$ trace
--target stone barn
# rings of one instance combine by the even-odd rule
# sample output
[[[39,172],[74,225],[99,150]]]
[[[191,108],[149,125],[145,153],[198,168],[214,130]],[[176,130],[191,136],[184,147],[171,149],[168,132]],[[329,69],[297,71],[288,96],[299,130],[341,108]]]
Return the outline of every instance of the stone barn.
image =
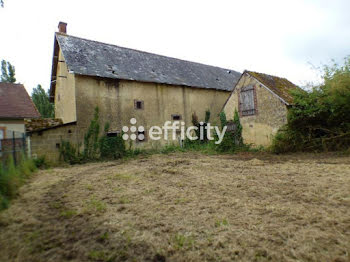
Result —
[[[280,77],[249,71],[245,71],[240,78],[223,108],[228,120],[233,119],[235,110],[239,112],[241,123],[243,127],[243,138],[245,143],[256,145],[269,146],[278,129],[287,123],[287,112],[288,108],[292,103],[292,97],[289,90],[299,88],[288,80]]]
[[[224,104],[238,80],[241,74],[236,71],[182,60],[90,40],[68,35],[67,30],[67,24],[60,22],[59,31],[55,34],[50,93],[51,99],[55,106],[55,117],[62,120],[62,124],[39,132],[33,131],[32,141],[33,147],[46,137],[50,137],[50,142],[45,145],[45,149],[37,153],[51,155],[50,160],[54,161],[58,159],[58,151],[60,140],[68,138],[82,145],[84,135],[93,117],[95,107],[99,107],[101,130],[107,121],[110,125],[110,135],[121,133],[123,126],[130,126],[130,118],[136,118],[137,125],[145,127],[143,134],[146,139],[132,141],[134,147],[155,147],[162,146],[168,142],[163,140],[151,141],[148,137],[147,132],[151,126],[163,126],[166,121],[183,121],[187,126],[192,124],[192,114],[196,113],[200,120],[204,120],[206,109],[211,112],[211,123],[219,122],[218,116]]]

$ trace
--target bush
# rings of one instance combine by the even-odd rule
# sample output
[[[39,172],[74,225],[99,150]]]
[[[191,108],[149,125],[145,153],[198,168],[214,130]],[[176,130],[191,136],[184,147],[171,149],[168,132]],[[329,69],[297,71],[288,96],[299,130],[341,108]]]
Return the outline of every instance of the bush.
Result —
[[[168,145],[167,145],[160,150],[160,153],[165,154],[167,154],[182,151],[180,152],[184,152],[184,149],[178,145],[170,144]]]
[[[61,141],[60,152],[60,158],[65,162],[71,164],[75,164],[82,163],[84,158],[83,155],[80,154],[79,149],[78,149],[68,141]]]
[[[307,151],[347,150],[350,146],[350,57],[347,57],[343,66],[335,64],[331,66],[325,66],[323,72],[323,79],[324,83],[320,86],[314,87],[309,91],[298,89],[292,91],[293,101],[293,106],[288,109],[288,121],[287,125],[280,129],[274,139],[272,146],[272,151],[278,153],[284,152]]]
[[[98,138],[100,130],[99,119],[99,109],[97,106],[95,109],[94,116],[90,123],[88,130],[84,137],[84,148],[83,155],[84,159],[88,159],[92,160],[98,158],[98,146],[99,148]]]
[[[242,135],[242,126],[240,122],[239,114],[238,114],[237,110],[235,110],[234,117],[233,121],[236,127],[236,129],[234,133],[228,132],[226,132],[221,143],[216,146],[217,151],[220,152],[234,152],[238,150],[242,151],[246,148],[244,145]],[[223,112],[220,113],[221,131],[226,126],[227,126],[228,122],[226,118],[226,114]]]
[[[46,169],[49,168],[49,165],[47,161],[46,160],[45,156],[41,156],[41,157],[36,158],[38,159],[33,159],[34,164],[36,168],[42,169]]]
[[[123,138],[119,135],[111,137],[108,136],[107,133],[109,129],[109,123],[106,123],[104,128],[105,134],[100,138],[99,143],[100,157],[103,159],[115,159],[122,158],[125,154],[126,150],[125,148],[125,144]]]
[[[19,174],[20,174],[22,179],[27,177],[33,173],[35,170],[36,172],[36,166],[33,160],[32,159],[28,159],[23,153],[21,156],[21,161],[19,165]]]
[[[109,123],[105,123],[104,134],[101,138],[98,137],[99,130],[98,117],[98,108],[96,108],[94,118],[91,122],[89,129],[84,139],[84,150],[82,155],[79,150],[79,146],[72,145],[69,141],[61,141],[60,154],[61,160],[67,163],[72,164],[77,164],[82,163],[93,160],[111,159],[115,159],[122,158],[126,153],[125,145],[124,141],[120,135],[114,136],[108,136]],[[97,144],[95,143],[97,138]]]

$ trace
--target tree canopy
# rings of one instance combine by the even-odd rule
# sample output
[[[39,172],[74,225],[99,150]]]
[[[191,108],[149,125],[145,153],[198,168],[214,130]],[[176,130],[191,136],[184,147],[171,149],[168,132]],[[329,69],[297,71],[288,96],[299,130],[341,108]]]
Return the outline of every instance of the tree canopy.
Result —
[[[49,100],[49,94],[43,89],[41,85],[38,85],[37,87],[33,89],[32,95],[32,99],[38,110],[43,118],[53,118],[54,116],[54,106]]]
[[[16,82],[15,73],[15,68],[11,63],[4,60],[2,60],[1,63],[1,82],[15,83]]]

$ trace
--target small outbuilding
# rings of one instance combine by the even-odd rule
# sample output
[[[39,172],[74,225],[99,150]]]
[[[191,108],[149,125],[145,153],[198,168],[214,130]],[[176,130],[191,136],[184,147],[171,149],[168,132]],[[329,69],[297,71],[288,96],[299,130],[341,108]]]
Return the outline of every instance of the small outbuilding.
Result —
[[[243,129],[242,135],[245,143],[257,146],[269,146],[278,129],[287,123],[287,114],[288,108],[292,103],[293,99],[290,90],[298,88],[295,84],[284,78],[250,71],[244,71],[228,99],[224,105],[223,109],[228,120],[232,120],[236,109],[239,113],[241,122]]]

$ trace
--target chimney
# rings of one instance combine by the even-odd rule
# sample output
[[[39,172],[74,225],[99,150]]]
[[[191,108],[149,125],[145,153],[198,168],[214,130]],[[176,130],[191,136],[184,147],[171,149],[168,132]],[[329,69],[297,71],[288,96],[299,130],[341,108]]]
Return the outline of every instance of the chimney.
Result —
[[[58,28],[60,33],[62,33],[66,34],[67,32],[67,23],[61,22],[59,22]]]

